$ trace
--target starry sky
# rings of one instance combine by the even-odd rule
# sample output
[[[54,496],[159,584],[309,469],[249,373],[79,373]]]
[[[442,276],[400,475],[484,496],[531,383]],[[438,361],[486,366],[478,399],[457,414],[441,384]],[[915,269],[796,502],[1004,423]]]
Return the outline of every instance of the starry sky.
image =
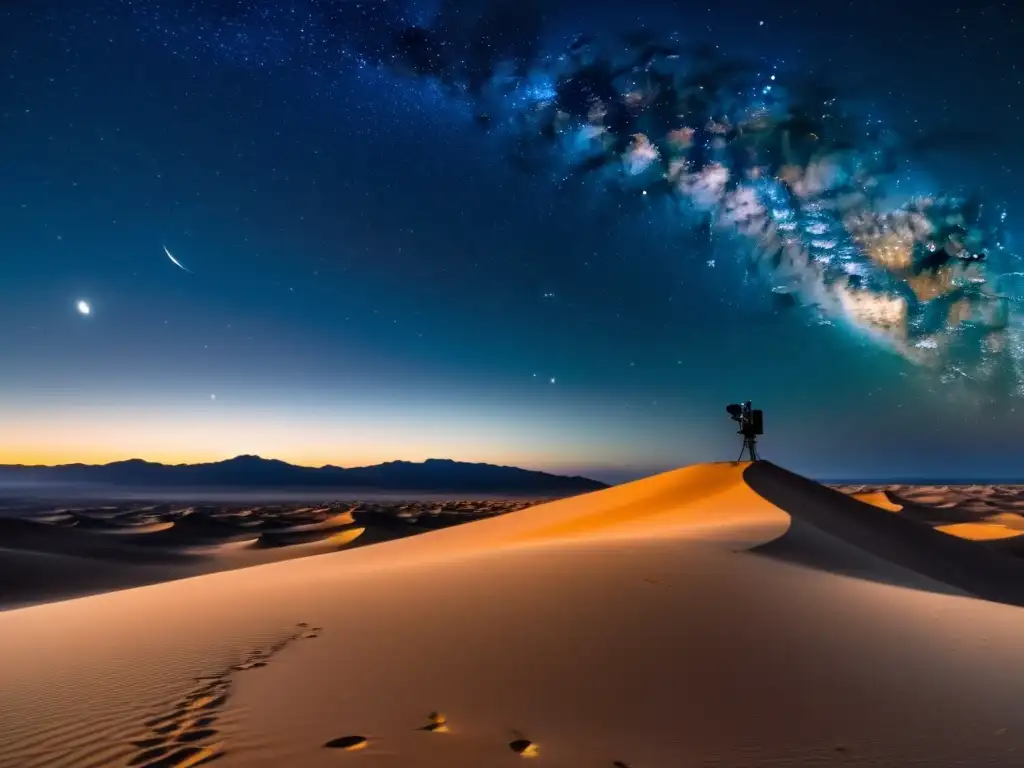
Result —
[[[476,126],[468,104],[430,78],[385,65],[393,19],[430,18],[430,4],[249,0],[98,0],[92,3],[0,4],[0,463],[101,462],[136,457],[165,462],[210,461],[249,452],[301,464],[350,466],[433,457],[492,462],[618,481],[696,461],[734,459],[741,446],[723,406],[748,397],[767,412],[763,455],[798,472],[826,479],[1024,478],[1024,406],[1002,392],[965,393],[885,349],[772,304],[770,292],[730,268],[736,246],[690,227],[662,203],[619,207],[585,184],[569,188],[514,168],[500,139]],[[1020,9],[1012,2],[669,2],[589,3],[560,0],[542,4],[544,14],[510,13],[492,34],[513,42],[535,32],[547,44],[581,32],[603,37],[627,27],[655,28],[770,63],[780,71],[820,72],[906,137],[943,137],[906,157],[908,185],[976,191],[1007,210],[1011,237],[1022,230],[1024,193],[1024,64],[1016,42],[1024,32]],[[482,14],[480,1],[457,4],[467,20]]]

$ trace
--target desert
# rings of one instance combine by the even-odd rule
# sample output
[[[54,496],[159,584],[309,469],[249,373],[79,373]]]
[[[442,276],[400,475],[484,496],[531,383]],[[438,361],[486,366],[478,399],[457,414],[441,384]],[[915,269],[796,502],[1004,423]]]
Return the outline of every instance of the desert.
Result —
[[[0,9],[0,768],[1024,768],[1024,151],[1023,2],[683,2],[675,0],[20,0]]]
[[[761,462],[694,465],[638,481],[366,546],[5,611],[0,616],[6,706],[0,715],[0,764],[22,766],[347,765],[414,766],[512,766],[525,759],[552,766],[1020,765],[1024,720],[1019,708],[1024,564],[1016,558]],[[348,524],[345,511],[301,525]]]
[[[66,598],[337,551],[418,533],[522,508],[538,501],[513,500],[336,501],[313,507],[294,502],[259,505],[224,502],[188,504],[90,501],[86,504],[21,499],[0,503],[0,609]]]
[[[1013,484],[974,484],[935,485],[924,484],[852,485],[836,485],[835,488],[869,504],[898,513],[958,537],[984,542],[1007,551],[1024,553],[1016,539],[1024,532],[1024,486]]]

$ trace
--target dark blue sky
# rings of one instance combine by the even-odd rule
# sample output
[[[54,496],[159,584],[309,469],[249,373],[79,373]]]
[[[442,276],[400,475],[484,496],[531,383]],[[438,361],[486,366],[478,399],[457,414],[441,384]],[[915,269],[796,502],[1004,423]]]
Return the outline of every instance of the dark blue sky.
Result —
[[[302,463],[351,465],[439,456],[576,472],[614,480],[696,461],[733,458],[740,448],[723,406],[750,397],[768,413],[764,455],[796,470],[834,478],[897,475],[1022,476],[1024,411],[999,393],[965,394],[874,344],[796,313],[774,312],[766,287],[746,282],[733,245],[689,230],[663,199],[625,213],[588,188],[565,190],[513,169],[499,140],[474,128],[467,106],[432,82],[360,65],[360,52],[381,30],[351,22],[329,45],[295,39],[325,29],[288,20],[293,12],[322,22],[321,2],[151,3],[7,4],[0,12],[0,362],[0,461],[53,463],[140,457],[168,461],[211,460],[249,452]],[[1009,210],[1011,231],[1020,231],[1024,160],[1019,141],[1024,111],[1019,14],[1010,4],[795,3],[774,12],[752,1],[716,4],[630,2],[594,11],[592,4],[550,4],[543,31],[552,38],[579,29],[606,35],[625,25],[658,26],[800,71],[822,69],[906,135],[946,132],[958,138],[910,159],[918,181],[945,189],[976,188]],[[190,272],[179,269],[164,255],[165,246]]]

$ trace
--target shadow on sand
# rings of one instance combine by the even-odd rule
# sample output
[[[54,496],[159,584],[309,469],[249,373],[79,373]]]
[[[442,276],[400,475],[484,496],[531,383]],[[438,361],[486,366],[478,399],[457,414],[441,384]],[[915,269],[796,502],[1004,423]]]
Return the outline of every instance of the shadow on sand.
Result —
[[[967,595],[1009,605],[1024,606],[1024,561],[976,543],[943,533],[922,522],[872,506],[765,461],[750,464],[743,478],[754,492],[792,516],[791,529],[780,538],[752,550],[759,554],[838,574],[939,593]]]

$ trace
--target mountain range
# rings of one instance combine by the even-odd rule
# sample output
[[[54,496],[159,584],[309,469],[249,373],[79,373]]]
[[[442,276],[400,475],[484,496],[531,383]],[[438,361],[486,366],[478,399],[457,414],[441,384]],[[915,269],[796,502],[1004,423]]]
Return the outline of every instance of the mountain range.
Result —
[[[458,462],[450,459],[429,459],[423,462],[393,461],[371,466],[348,468],[333,466],[305,467],[249,454],[218,462],[170,465],[133,459],[100,465],[70,464],[54,466],[0,465],[0,484],[24,484],[101,485],[130,488],[218,487],[249,488],[319,488],[501,493],[506,492],[568,494],[597,490],[608,487],[605,483],[579,476],[565,476],[483,463]]]

